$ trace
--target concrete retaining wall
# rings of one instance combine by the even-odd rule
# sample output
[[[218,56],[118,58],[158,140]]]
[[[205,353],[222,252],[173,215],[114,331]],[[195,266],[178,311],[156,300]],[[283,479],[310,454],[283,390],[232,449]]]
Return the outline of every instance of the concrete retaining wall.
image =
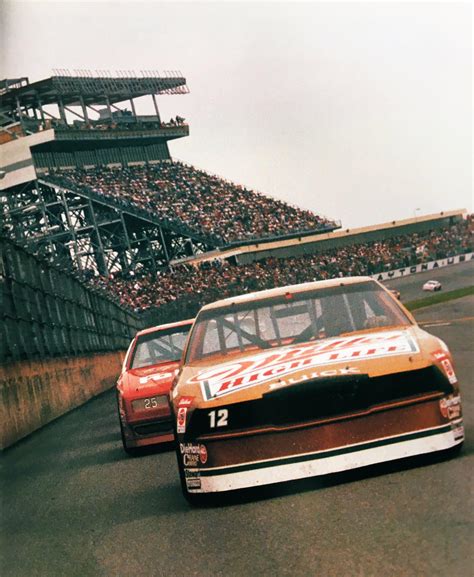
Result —
[[[79,357],[57,358],[34,361],[21,361],[0,366],[0,420],[1,424],[0,441],[0,448],[4,449],[39,428],[113,386],[119,375],[124,354],[120,351]]]

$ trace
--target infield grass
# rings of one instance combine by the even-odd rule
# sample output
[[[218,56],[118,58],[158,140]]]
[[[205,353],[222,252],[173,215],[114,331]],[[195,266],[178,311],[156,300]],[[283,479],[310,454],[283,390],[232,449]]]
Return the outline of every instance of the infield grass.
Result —
[[[411,311],[421,308],[445,302],[466,296],[474,294],[474,286],[471,286],[446,292],[441,291],[424,298],[411,301],[403,304]]]

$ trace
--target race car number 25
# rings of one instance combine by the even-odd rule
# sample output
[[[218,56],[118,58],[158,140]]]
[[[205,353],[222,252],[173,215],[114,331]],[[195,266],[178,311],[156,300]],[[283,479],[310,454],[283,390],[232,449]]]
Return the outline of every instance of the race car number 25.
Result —
[[[228,425],[228,409],[220,409],[218,410],[209,411],[208,415],[210,420],[210,428],[223,427]]]

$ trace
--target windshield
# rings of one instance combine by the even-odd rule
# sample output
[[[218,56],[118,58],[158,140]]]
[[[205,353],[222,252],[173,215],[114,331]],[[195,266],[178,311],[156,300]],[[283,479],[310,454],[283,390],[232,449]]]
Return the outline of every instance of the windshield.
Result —
[[[130,369],[139,368],[162,363],[180,360],[191,325],[191,324],[164,330],[160,330],[140,336],[137,341],[130,364]]]
[[[190,362],[214,356],[220,356],[305,342],[378,327],[387,327],[411,324],[409,318],[386,291],[376,283],[371,281],[285,295],[214,309],[204,310],[197,318],[188,349],[186,361]]]

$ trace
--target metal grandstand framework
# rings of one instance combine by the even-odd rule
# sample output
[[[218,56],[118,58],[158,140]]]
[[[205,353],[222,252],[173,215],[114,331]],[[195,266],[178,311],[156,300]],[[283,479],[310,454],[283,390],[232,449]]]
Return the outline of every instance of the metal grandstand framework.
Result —
[[[162,122],[156,96],[188,94],[189,90],[185,79],[179,71],[127,71],[75,70],[56,69],[50,78],[31,83],[26,76],[0,81],[0,143],[6,153],[0,165],[3,178],[0,183],[0,228],[3,233],[32,251],[67,269],[76,269],[85,274],[107,275],[121,273],[130,276],[156,272],[180,261],[217,249],[223,245],[222,238],[193,229],[177,217],[161,218],[150,209],[153,204],[136,202],[125,186],[117,196],[105,194],[67,176],[69,169],[92,170],[96,167],[122,167],[171,161],[167,141],[189,135],[189,127],[181,116]],[[137,114],[144,102],[142,110],[153,113]],[[137,106],[135,101],[145,97]]]
[[[19,140],[26,144],[16,152],[8,154],[9,160],[2,165],[2,174],[7,176],[0,185],[0,216],[3,233],[29,249],[66,269],[76,269],[83,273],[107,275],[119,272],[129,275],[154,272],[168,266],[171,261],[215,248],[213,244],[178,221],[161,222],[152,212],[126,202],[72,184],[67,185],[44,175],[52,169],[112,165],[125,166],[129,163],[152,163],[170,159],[167,141],[189,135],[189,128],[179,116],[167,123],[161,120],[156,97],[163,95],[181,95],[189,92],[185,79],[179,71],[103,71],[55,69],[52,77],[32,83],[25,77],[0,81],[0,141],[6,150],[13,150]],[[151,114],[138,115],[135,100],[146,96]],[[34,168],[25,179],[23,171],[28,167]]]
[[[109,275],[113,273],[123,273],[133,275],[158,271],[169,265],[170,261],[204,252],[213,248],[204,239],[180,231],[170,225],[166,226],[147,212],[131,206],[127,209],[117,206],[114,200],[89,193],[59,186],[41,178],[4,192],[2,203],[4,208],[3,221],[3,232],[30,250],[67,270],[75,269],[85,274]]]
[[[155,121],[161,124],[161,120],[156,99],[156,95],[177,95],[190,93],[185,80],[179,71],[166,71],[162,73],[155,71],[117,71],[114,75],[109,71],[101,71],[56,69],[54,75],[46,79],[30,83],[27,77],[0,80],[0,132],[12,133],[12,126],[19,126],[24,135],[51,128],[64,128],[83,125],[88,128],[106,125],[105,121],[119,123],[139,123]],[[144,117],[137,114],[135,104],[136,99],[147,96],[151,97],[155,114]],[[130,106],[131,110],[124,109],[125,104]]]

